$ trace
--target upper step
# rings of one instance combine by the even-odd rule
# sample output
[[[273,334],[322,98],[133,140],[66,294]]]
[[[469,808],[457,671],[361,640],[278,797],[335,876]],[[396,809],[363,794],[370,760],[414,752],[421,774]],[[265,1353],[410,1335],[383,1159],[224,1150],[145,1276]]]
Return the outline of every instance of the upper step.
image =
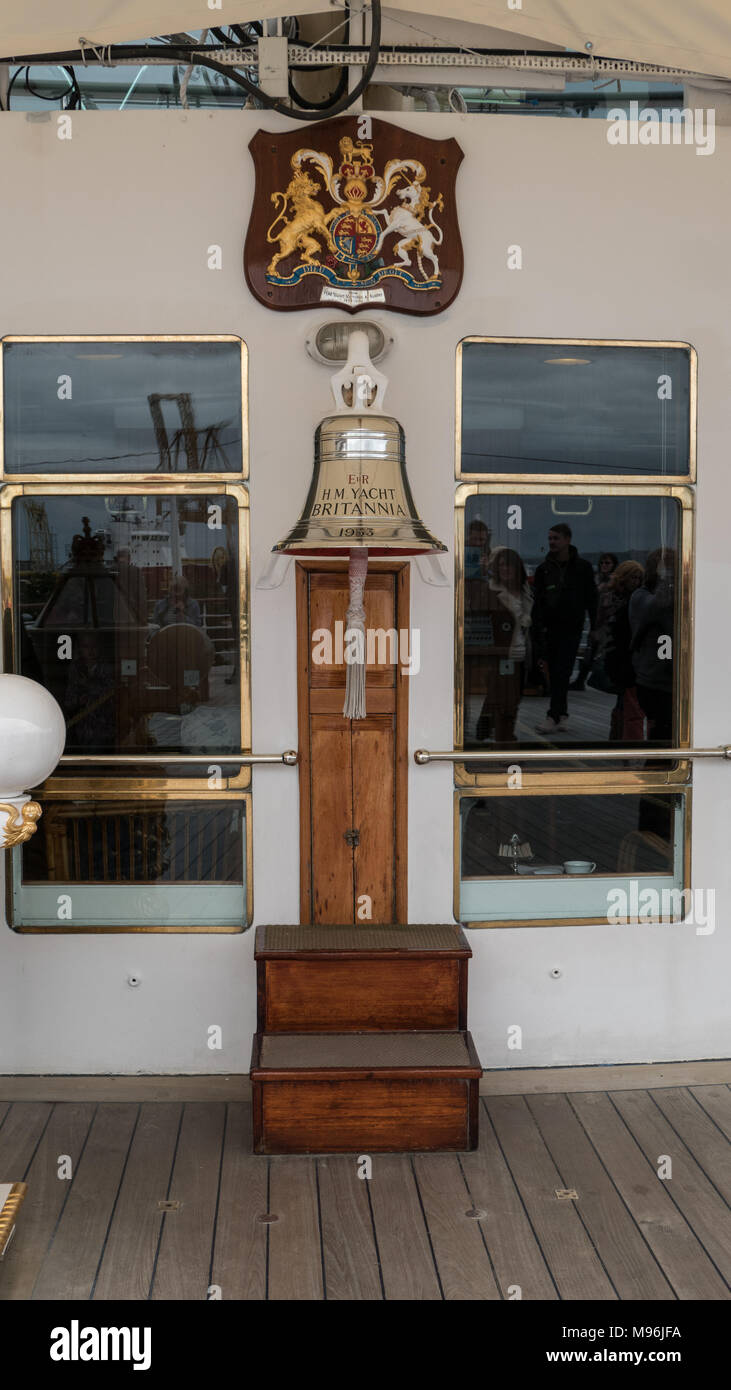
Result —
[[[265,925],[257,928],[256,935],[255,956],[256,960],[277,957],[348,953],[395,952],[422,953],[441,952],[457,958],[470,958],[473,953],[459,924],[403,925],[299,925]]]
[[[416,926],[264,926],[257,929],[255,953],[258,973],[258,1029],[260,1033],[425,1030],[452,1030],[466,1027],[467,969],[471,949],[457,924]]]

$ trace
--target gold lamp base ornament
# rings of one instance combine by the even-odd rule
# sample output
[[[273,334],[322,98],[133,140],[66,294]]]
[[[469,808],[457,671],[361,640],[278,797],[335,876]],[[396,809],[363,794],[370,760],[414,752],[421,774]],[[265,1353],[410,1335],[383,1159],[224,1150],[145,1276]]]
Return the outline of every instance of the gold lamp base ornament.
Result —
[[[37,829],[37,822],[43,812],[40,804],[27,795],[0,802],[0,848],[11,848],[30,839]]]

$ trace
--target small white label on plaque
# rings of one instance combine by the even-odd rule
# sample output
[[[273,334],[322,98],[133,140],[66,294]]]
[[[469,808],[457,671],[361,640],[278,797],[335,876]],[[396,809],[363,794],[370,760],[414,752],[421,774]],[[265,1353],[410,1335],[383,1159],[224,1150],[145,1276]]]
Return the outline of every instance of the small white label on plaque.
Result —
[[[198,670],[186,669],[184,671],[184,687],[196,687],[200,682],[200,673]]]
[[[385,303],[385,293],[384,289],[358,290],[341,289],[337,287],[325,286],[321,293],[321,302],[333,302],[347,304],[352,306],[369,303]]]
[[[135,659],[122,659],[121,664],[121,672],[122,676],[131,676],[136,674],[137,670],[137,663]]]

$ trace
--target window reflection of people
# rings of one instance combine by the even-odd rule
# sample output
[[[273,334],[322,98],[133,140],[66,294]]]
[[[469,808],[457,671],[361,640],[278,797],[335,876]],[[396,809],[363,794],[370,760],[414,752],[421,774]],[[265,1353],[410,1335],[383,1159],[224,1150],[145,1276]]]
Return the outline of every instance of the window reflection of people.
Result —
[[[188,583],[183,577],[176,577],[171,582],[168,594],[155,604],[153,620],[161,628],[174,624],[189,624],[199,627],[203,626],[198,602],[190,597]]]
[[[67,722],[70,746],[113,747],[115,740],[114,671],[111,666],[101,660],[98,641],[92,632],[84,631],[74,639],[74,651],[63,703]]]
[[[674,603],[675,583],[675,552],[668,548],[657,548],[647,557],[644,584],[633,593],[629,606],[629,620],[632,633],[631,656],[636,679],[637,699],[648,720],[648,738],[667,743],[672,741]]]
[[[617,556],[611,552],[603,552],[599,558],[597,581],[598,602],[593,634],[589,636],[586,652],[581,661],[576,679],[569,686],[570,690],[583,691],[588,677],[595,663],[602,657],[607,636],[608,625],[617,604],[616,596],[611,585],[611,578],[618,565]]]
[[[117,587],[139,624],[146,625],[148,620],[148,602],[147,589],[143,572],[139,567],[131,562],[130,551],[128,547],[121,547],[116,555],[117,575]]]
[[[576,548],[571,543],[572,531],[566,523],[559,522],[548,531],[549,556],[537,567],[534,579],[533,632],[539,656],[547,665],[550,684],[549,707],[545,721],[535,726],[539,733],[554,733],[566,731],[568,722],[567,693],[587,613],[592,632],[595,626],[598,598],[592,565],[580,557]]]
[[[489,560],[490,531],[486,524],[479,519],[469,522],[465,552],[465,579],[484,579],[487,575]]]
[[[629,616],[630,602],[633,594],[644,582],[644,569],[638,562],[630,560],[622,563],[613,572],[611,582],[617,605],[608,625],[604,653],[605,672],[617,692],[617,701],[611,717],[610,738],[634,742],[644,740],[644,713],[637,700],[636,679],[631,654],[632,635]]]
[[[512,635],[505,656],[497,655],[487,660],[487,690],[477,724],[476,737],[481,741],[489,736],[490,727],[494,722],[494,737],[497,742],[514,741],[516,712],[523,690],[528,631],[530,627],[533,596],[521,557],[516,551],[506,547],[497,547],[489,557],[489,591],[513,620]]]
[[[238,625],[238,575],[225,547],[220,545],[215,547],[211,556],[211,563],[216,591],[225,598],[226,608],[231,625],[234,658],[231,672],[225,679],[225,684],[233,684],[238,677],[240,659]]]

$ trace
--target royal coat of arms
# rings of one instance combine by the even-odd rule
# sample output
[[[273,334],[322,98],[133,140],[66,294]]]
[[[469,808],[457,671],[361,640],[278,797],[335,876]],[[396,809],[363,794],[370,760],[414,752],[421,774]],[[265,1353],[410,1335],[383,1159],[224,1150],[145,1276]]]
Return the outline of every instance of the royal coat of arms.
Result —
[[[455,202],[455,180],[463,152],[455,140],[435,141],[361,114],[318,123],[307,131],[310,143],[303,144],[303,130],[287,133],[258,131],[249,145],[256,168],[256,190],[244,254],[245,274],[252,293],[268,307],[283,310],[310,308],[319,303],[333,303],[351,312],[379,304],[402,312],[432,314],[447,308],[460,288],[463,262]]]

